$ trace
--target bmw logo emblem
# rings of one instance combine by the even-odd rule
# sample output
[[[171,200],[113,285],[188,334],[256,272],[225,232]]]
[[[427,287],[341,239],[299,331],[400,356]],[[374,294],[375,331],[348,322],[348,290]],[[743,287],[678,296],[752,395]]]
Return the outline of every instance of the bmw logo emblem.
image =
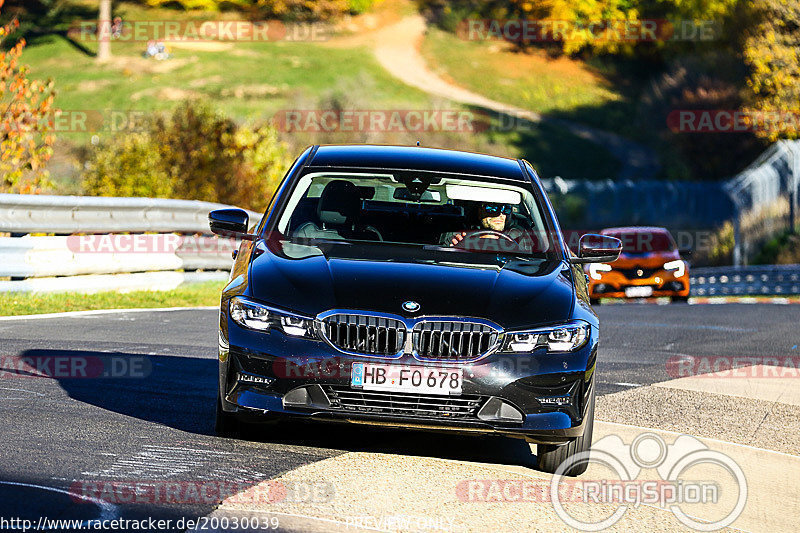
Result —
[[[402,304],[402,307],[405,311],[413,313],[419,310],[420,308],[420,304],[414,301],[407,301]]]

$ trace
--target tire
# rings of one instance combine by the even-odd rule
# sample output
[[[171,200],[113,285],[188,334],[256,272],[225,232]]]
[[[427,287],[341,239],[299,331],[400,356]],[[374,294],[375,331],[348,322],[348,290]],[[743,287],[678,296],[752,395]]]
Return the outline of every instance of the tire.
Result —
[[[240,438],[242,428],[240,423],[237,419],[234,414],[225,412],[222,408],[221,401],[218,395],[216,407],[215,428],[215,435],[226,438]]]
[[[672,296],[671,298],[671,302],[676,303],[676,302],[680,302],[687,303],[689,299],[689,296]]]
[[[590,298],[590,303],[592,306],[599,305],[600,305],[600,299],[598,298]]]
[[[548,473],[554,473],[564,461],[576,454],[589,451],[591,445],[593,429],[595,397],[595,393],[593,388],[590,398],[587,413],[587,421],[584,430],[583,435],[567,443],[559,445],[540,444],[537,447],[538,470]],[[573,477],[584,473],[588,467],[588,461],[582,461],[571,468],[564,472],[564,475]]]

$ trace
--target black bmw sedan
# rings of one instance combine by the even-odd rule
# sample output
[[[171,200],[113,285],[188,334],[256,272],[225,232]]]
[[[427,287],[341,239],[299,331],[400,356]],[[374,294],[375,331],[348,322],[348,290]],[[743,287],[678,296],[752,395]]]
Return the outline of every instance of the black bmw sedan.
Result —
[[[309,147],[292,165],[258,225],[250,233],[247,214],[237,209],[216,210],[209,215],[212,232],[242,239],[230,279],[221,296],[219,343],[219,389],[216,426],[218,433],[234,437],[243,424],[298,419],[367,423],[428,430],[505,435],[538,444],[538,468],[553,473],[565,459],[588,449],[591,441],[595,396],[594,376],[598,343],[598,320],[589,303],[586,280],[580,263],[614,261],[622,244],[611,236],[583,236],[577,257],[566,247],[555,213],[533,168],[525,161],[457,151],[410,147],[348,145]],[[582,474],[587,462],[570,468],[565,474]]]

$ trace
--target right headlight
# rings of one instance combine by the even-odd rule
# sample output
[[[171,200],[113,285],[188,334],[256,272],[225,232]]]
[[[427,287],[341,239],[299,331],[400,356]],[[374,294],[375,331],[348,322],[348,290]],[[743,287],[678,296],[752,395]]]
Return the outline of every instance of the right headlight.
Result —
[[[231,298],[229,305],[230,316],[232,320],[241,326],[250,329],[267,332],[273,329],[278,329],[288,335],[297,337],[316,338],[313,320],[290,312],[276,309],[239,296]]]
[[[513,331],[505,333],[505,340],[501,351],[505,353],[516,353],[531,352],[539,348],[547,348],[548,353],[571,352],[583,347],[588,341],[590,333],[590,324],[580,321],[574,321],[561,325],[522,331]]]
[[[666,262],[663,266],[664,269],[668,271],[674,271],[674,277],[681,277],[685,274],[686,268],[684,261],[680,260],[673,260],[675,261]]]

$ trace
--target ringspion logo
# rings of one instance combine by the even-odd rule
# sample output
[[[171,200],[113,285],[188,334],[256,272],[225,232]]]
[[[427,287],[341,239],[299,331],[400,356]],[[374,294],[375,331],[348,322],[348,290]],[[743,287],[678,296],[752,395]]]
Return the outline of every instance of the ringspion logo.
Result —
[[[747,480],[740,466],[726,454],[710,449],[697,438],[680,434],[671,444],[655,433],[641,433],[628,445],[618,435],[607,435],[593,444],[591,450],[568,457],[559,467],[550,481],[523,479],[476,479],[460,481],[456,486],[456,496],[461,502],[480,503],[550,503],[556,513],[569,527],[582,531],[600,531],[613,526],[630,510],[644,505],[669,510],[682,525],[701,531],[712,531],[731,525],[741,514],[746,504],[748,492]],[[595,468],[588,473],[609,472],[603,479],[592,475],[582,478],[565,478],[564,473],[585,462]],[[699,520],[685,511],[691,504],[718,509],[717,519]],[[589,521],[585,512],[576,512],[580,505],[602,505],[602,515],[588,513],[597,521]]]

